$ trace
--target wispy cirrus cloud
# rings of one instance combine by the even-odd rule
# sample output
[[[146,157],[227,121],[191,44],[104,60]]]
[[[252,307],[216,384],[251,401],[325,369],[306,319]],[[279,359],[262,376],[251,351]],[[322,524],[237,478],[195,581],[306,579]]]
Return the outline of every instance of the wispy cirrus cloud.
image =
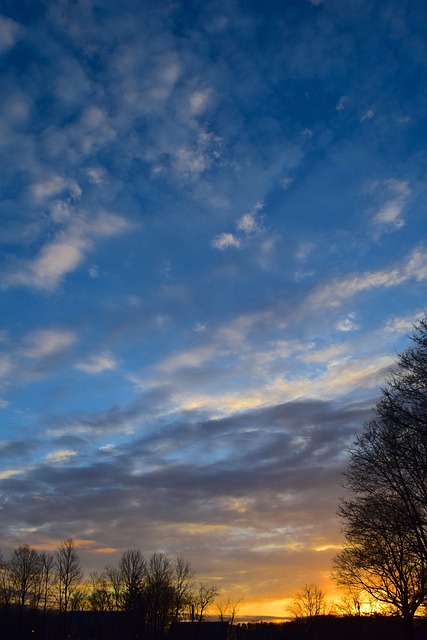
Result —
[[[365,110],[364,110],[362,114],[360,116],[360,122],[362,123],[373,119],[375,115],[375,109],[373,108],[369,108]]]
[[[75,332],[71,331],[56,329],[41,329],[28,334],[25,338],[21,351],[22,355],[28,358],[34,359],[47,358],[68,350],[77,343],[77,336]]]
[[[18,266],[7,273],[5,279],[5,286],[26,286],[32,288],[40,289],[48,292],[54,290],[62,280],[64,276],[73,271],[80,265],[84,257],[84,250],[88,248],[88,243],[84,239],[78,238],[71,238],[66,242],[54,242],[44,247],[36,258],[22,263]]]
[[[406,180],[389,179],[381,183],[376,182],[372,185],[371,190],[376,191],[380,190],[383,192],[385,191],[388,197],[373,218],[373,222],[379,231],[399,230],[405,225],[405,220],[402,214],[411,193],[411,188]]]
[[[101,373],[105,371],[110,371],[116,368],[117,363],[113,355],[109,352],[104,352],[97,354],[93,355],[89,358],[83,362],[77,363],[75,366],[76,369],[82,371],[86,373],[95,375]]]
[[[44,200],[54,195],[58,195],[66,190],[73,199],[78,199],[82,194],[82,189],[76,181],[67,179],[60,175],[53,175],[44,180],[33,183],[30,188],[31,193],[39,200]]]
[[[14,265],[9,268],[4,275],[4,287],[23,286],[42,290],[48,292],[55,290],[67,275],[77,269],[84,261],[87,255],[94,247],[96,239],[111,237],[125,232],[134,226],[123,216],[106,212],[102,212],[90,217],[82,215],[72,217],[67,203],[55,201],[52,211],[52,216],[56,222],[63,223],[65,218],[65,226],[57,233],[57,237],[52,241],[45,244],[34,258],[30,259],[16,260]],[[55,180],[54,190],[49,192],[56,194],[57,185]],[[42,194],[47,194],[43,187]]]
[[[427,277],[427,252],[424,248],[420,247],[413,250],[409,256],[397,266],[387,270],[369,271],[351,274],[340,279],[318,286],[309,297],[309,303],[317,307],[339,307],[343,300],[351,297],[359,293],[376,289],[396,287],[412,279],[416,281],[424,281]]]
[[[65,449],[61,449],[50,453],[45,456],[45,461],[53,463],[63,463],[68,462],[72,458],[74,458],[77,454],[76,450]]]

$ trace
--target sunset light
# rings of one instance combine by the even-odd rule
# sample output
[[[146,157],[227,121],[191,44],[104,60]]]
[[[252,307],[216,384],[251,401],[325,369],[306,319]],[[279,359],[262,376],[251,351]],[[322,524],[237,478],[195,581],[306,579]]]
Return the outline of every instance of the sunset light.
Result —
[[[412,329],[427,310],[427,271],[426,158],[427,4],[419,0],[214,0],[187,2],[180,0],[6,0],[0,9],[0,155],[1,159],[0,366],[0,548],[5,557],[20,545],[54,553],[63,540],[73,540],[85,578],[117,565],[125,550],[140,550],[145,559],[157,553],[189,561],[198,581],[214,586],[222,599],[235,602],[242,620],[281,620],[291,616],[288,605],[304,585],[317,585],[332,604],[341,597],[332,575],[334,557],[343,549],[344,538],[338,513],[349,446],[371,415],[396,354],[407,348]]]

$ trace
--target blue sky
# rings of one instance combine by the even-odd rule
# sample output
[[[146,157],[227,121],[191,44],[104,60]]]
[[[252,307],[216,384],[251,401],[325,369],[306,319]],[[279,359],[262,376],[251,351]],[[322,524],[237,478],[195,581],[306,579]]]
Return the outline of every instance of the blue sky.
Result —
[[[201,578],[213,582],[229,596],[244,596],[245,611],[265,615],[282,611],[284,600],[310,581],[328,587],[331,560],[342,542],[336,515],[346,448],[371,411],[394,355],[407,345],[412,323],[424,313],[427,284],[426,162],[427,8],[422,0],[310,0],[204,2],[113,0],[4,1],[0,18],[0,65],[1,259],[0,266],[1,546],[4,551],[23,543],[53,550],[61,539],[75,537],[86,570],[113,563],[126,548],[185,556]]]

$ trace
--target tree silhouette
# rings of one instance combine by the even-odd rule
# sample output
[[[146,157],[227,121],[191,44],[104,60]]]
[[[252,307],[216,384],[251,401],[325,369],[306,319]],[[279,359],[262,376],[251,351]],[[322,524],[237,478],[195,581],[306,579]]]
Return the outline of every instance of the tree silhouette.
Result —
[[[348,468],[345,474],[346,484],[351,497],[342,501],[339,513],[343,521],[346,547],[335,559],[335,575],[340,584],[361,586],[379,601],[391,606],[403,619],[407,637],[413,638],[413,617],[427,596],[427,322],[425,317],[415,328],[411,337],[413,344],[399,356],[383,389],[381,397],[374,410],[373,418],[367,422],[351,448]]]
[[[299,619],[303,618],[308,620],[312,620],[317,617],[326,613],[326,597],[322,590],[314,584],[306,584],[296,595],[291,603],[290,610],[295,618]]]
[[[62,632],[64,639],[67,634],[67,614],[69,610],[73,594],[79,587],[83,576],[78,555],[75,548],[74,541],[70,538],[61,542],[56,554],[55,561],[55,566],[58,595],[58,601],[62,622]]]

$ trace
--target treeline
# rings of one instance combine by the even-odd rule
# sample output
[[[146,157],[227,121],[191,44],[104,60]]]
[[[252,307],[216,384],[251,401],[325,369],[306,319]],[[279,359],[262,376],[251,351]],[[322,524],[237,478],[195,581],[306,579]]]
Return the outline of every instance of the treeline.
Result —
[[[234,640],[405,640],[405,632],[399,619],[395,616],[372,615],[366,616],[347,616],[321,615],[314,618],[297,619],[279,624],[262,622],[247,623],[237,626]],[[419,619],[414,629],[414,640],[427,640],[427,628],[426,621]]]
[[[13,640],[20,640],[28,637],[46,640],[61,640],[69,637],[120,640],[140,637],[149,640],[157,640],[163,637],[166,629],[170,624],[181,620],[202,621],[207,610],[218,594],[216,587],[197,581],[188,561],[182,558],[171,559],[164,554],[155,553],[146,559],[140,550],[128,550],[123,553],[117,565],[107,565],[101,573],[93,572],[85,579],[73,539],[62,541],[55,554],[40,552],[25,544],[13,550],[8,558],[0,557],[0,625],[4,632],[3,637]]]

